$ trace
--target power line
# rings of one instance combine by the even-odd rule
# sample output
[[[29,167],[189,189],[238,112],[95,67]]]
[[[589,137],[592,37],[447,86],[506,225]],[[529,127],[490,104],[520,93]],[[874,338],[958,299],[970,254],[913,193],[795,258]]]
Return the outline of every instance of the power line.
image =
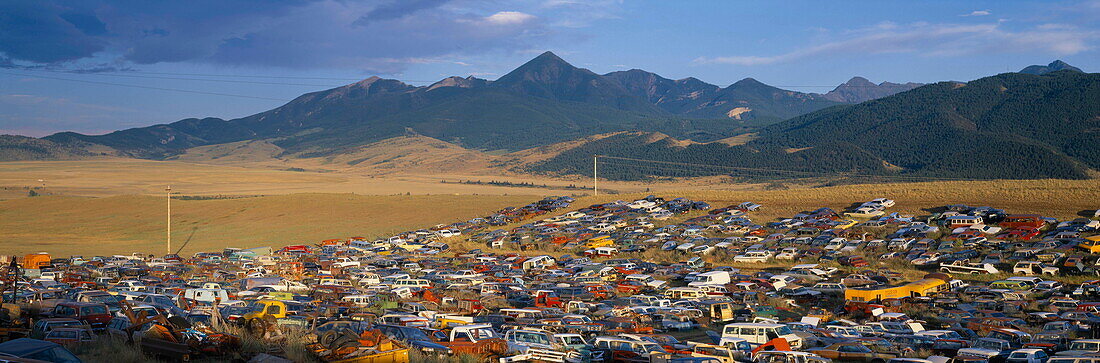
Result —
[[[226,83],[238,83],[251,84],[274,85],[303,86],[318,87],[339,87],[343,85],[323,84],[306,84],[300,83],[270,82],[239,80],[214,79],[196,78],[170,77],[155,76],[128,74],[102,73],[85,73],[70,71],[62,71],[38,69],[23,71],[31,71],[69,74],[114,77],[138,78],[147,79],[183,80],[192,81],[221,82]]]
[[[695,168],[697,169],[681,166],[659,165],[649,165],[627,164],[612,163],[605,161],[600,161],[599,163],[606,166],[612,166],[628,168],[640,168],[647,169],[659,172],[664,172],[672,174],[687,174],[696,173],[706,170]],[[737,171],[724,171],[725,175],[740,177],[760,177],[765,175],[759,173],[755,174],[751,172]],[[811,176],[809,177],[787,177],[782,180],[807,180],[821,177]]]
[[[293,76],[259,75],[218,74],[200,73],[161,72],[139,71],[90,72],[71,71],[59,70],[30,69],[25,70],[31,70],[64,73],[84,74],[125,73],[182,76],[217,77],[236,78],[284,79],[317,80],[325,80],[348,81],[357,82],[366,78],[344,77],[315,77]],[[420,80],[394,79],[402,82],[433,83],[439,80]]]
[[[170,88],[147,86],[107,82],[83,80],[45,76],[41,75],[24,74],[7,72],[0,72],[0,74],[4,74],[18,76],[66,81],[93,84],[118,86],[136,88],[178,92],[209,95],[234,97],[288,102],[290,99],[284,99],[265,97],[244,95],[201,91]]]
[[[602,155],[595,155],[596,159],[601,158],[653,163],[673,165],[687,166],[711,168],[719,168],[731,170],[749,171],[781,173],[824,176],[825,177],[832,176],[879,178],[913,179],[935,181],[970,181],[975,179],[961,178],[931,177],[903,175],[887,175],[861,174],[838,172],[839,173],[805,171],[780,169],[741,167],[718,165],[688,163],[664,161],[640,159]]]
[[[620,167],[641,168],[670,173],[697,173],[705,170],[700,168],[693,168],[684,166],[664,165],[650,165],[628,164],[604,161],[599,161],[600,164]],[[766,177],[765,173],[741,171],[723,171],[725,175],[740,177]],[[842,177],[844,175],[832,175],[828,176],[804,176],[800,177],[790,176],[782,179],[787,181]]]

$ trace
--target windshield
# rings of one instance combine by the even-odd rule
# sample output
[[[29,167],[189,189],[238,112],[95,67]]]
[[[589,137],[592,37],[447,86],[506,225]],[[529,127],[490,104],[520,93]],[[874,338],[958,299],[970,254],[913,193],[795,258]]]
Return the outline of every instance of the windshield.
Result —
[[[547,345],[551,344],[549,340],[545,334],[530,332],[524,332],[516,332],[514,336],[514,341],[522,343],[529,343]]]
[[[466,332],[470,338],[476,340],[489,339],[497,337],[496,332],[490,328],[479,328],[477,329],[471,329]]]
[[[81,315],[97,315],[108,314],[108,310],[105,306],[98,305],[94,306],[87,306],[81,308]]]
[[[412,328],[414,329],[401,329],[401,333],[405,340],[412,341],[429,341],[431,340],[427,334],[423,330]]]
[[[81,360],[62,347],[58,346],[50,349],[24,356],[23,358],[33,359],[45,361],[66,363],[73,362],[81,362]]]
[[[582,337],[578,336],[559,336],[558,338],[562,345],[570,346],[579,345],[585,345],[587,344]]]
[[[793,334],[792,330],[788,327],[787,326],[783,326],[775,329],[775,332],[779,335],[784,335]]]
[[[665,350],[660,345],[654,344],[646,344],[645,343],[644,348],[646,352],[655,353],[665,353]]]
[[[1072,350],[1097,351],[1100,351],[1100,343],[1094,342],[1071,342],[1069,349]]]
[[[87,300],[91,302],[100,302],[109,304],[113,303],[117,303],[120,301],[121,297],[117,295],[104,294],[102,295],[92,295],[87,297]]]
[[[979,341],[977,345],[975,346],[978,348],[987,349],[1000,350],[1001,348],[1001,343],[996,341]]]

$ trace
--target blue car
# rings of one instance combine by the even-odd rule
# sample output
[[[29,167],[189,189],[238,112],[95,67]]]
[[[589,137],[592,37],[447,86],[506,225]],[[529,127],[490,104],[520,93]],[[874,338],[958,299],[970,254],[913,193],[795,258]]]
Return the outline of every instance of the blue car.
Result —
[[[391,325],[376,325],[375,328],[380,330],[384,334],[391,339],[397,340],[406,343],[412,347],[419,349],[422,353],[438,355],[452,355],[453,351],[449,348],[443,345],[433,342],[428,335],[424,331],[414,327],[410,327]]]

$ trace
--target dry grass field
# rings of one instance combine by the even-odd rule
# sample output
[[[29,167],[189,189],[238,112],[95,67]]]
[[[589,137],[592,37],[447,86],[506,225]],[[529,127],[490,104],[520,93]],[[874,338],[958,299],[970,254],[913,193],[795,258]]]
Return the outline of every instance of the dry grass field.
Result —
[[[570,185],[591,187],[591,178],[550,178],[486,170],[479,172],[437,172],[425,171],[402,173],[380,172],[374,169],[327,170],[322,166],[268,164],[220,165],[182,161],[159,161],[132,159],[95,159],[97,160],[0,162],[0,200],[27,197],[29,188],[45,186],[38,192],[47,195],[82,196],[106,196],[162,193],[167,185],[183,195],[273,195],[299,193],[352,193],[364,195],[427,194],[556,195],[582,193],[586,191],[564,188]],[[655,191],[686,188],[699,189],[719,188],[752,189],[761,186],[723,183],[718,176],[687,181],[672,181],[645,183],[600,181],[601,189],[628,192]],[[524,187],[466,184],[454,183],[467,180],[474,181],[505,181],[513,183],[531,183],[541,187]]]
[[[523,205],[541,198],[533,195],[411,195],[369,196],[354,194],[317,193],[297,193],[259,197],[204,200],[175,200],[173,204],[173,229],[177,248],[190,237],[184,253],[228,247],[278,246],[354,236],[379,237],[403,230],[427,227],[481,216],[505,206]],[[928,214],[930,208],[957,203],[994,206],[1015,213],[1037,213],[1060,218],[1075,218],[1081,211],[1100,209],[1100,181],[1037,180],[1033,181],[944,182],[836,186],[832,187],[777,190],[700,190],[664,191],[657,194],[669,197],[681,196],[710,202],[717,207],[752,200],[766,206],[751,217],[761,223],[820,207],[842,209],[859,202],[879,197],[894,198],[898,203],[892,210],[919,215]],[[46,251],[62,255],[73,254],[94,255],[164,251],[165,202],[163,197],[127,195],[106,197],[50,196],[0,201],[0,250],[11,253]],[[598,202],[644,197],[645,193],[581,196],[574,205],[574,210]]]
[[[189,239],[181,253],[189,254],[199,251],[220,250],[225,247],[281,246],[300,243],[316,243],[325,239],[359,236],[373,237],[407,230],[466,220],[487,214],[507,206],[522,205],[538,200],[535,196],[436,195],[430,196],[367,196],[351,194],[293,194],[287,195],[231,199],[199,200],[173,200],[173,249],[179,249]],[[163,197],[129,195],[98,198],[58,196],[13,199],[0,202],[0,251],[5,254],[21,254],[45,251],[57,255],[107,255],[137,252],[165,253],[166,202]]]

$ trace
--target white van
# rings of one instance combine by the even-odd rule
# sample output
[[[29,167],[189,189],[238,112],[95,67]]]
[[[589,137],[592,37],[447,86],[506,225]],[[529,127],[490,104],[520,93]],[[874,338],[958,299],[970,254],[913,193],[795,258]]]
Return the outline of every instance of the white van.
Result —
[[[704,272],[697,275],[694,281],[691,282],[687,285],[695,287],[699,287],[707,285],[723,285],[728,284],[732,281],[731,277],[732,273],[729,271],[707,271],[709,272]]]
[[[352,304],[362,307],[369,306],[371,303],[371,297],[366,295],[348,295],[341,298],[341,301]]]
[[[355,287],[349,280],[343,279],[328,278],[324,278],[319,281],[319,285],[341,286],[344,287]]]
[[[400,279],[393,282],[393,288],[407,287],[426,288],[431,288],[431,284],[430,281],[422,279]]]
[[[722,331],[721,342],[723,346],[738,339],[743,339],[753,345],[758,346],[780,337],[785,338],[792,348],[797,349],[801,348],[802,342],[801,338],[792,331],[787,325],[781,324],[751,323],[732,323],[724,326]]]
[[[695,300],[708,298],[710,296],[704,291],[697,287],[675,287],[667,290],[666,294],[670,299],[679,300]]]
[[[186,289],[182,297],[183,299],[190,300],[200,303],[211,304],[216,301],[220,301],[224,302],[229,300],[227,291],[223,289]]]

